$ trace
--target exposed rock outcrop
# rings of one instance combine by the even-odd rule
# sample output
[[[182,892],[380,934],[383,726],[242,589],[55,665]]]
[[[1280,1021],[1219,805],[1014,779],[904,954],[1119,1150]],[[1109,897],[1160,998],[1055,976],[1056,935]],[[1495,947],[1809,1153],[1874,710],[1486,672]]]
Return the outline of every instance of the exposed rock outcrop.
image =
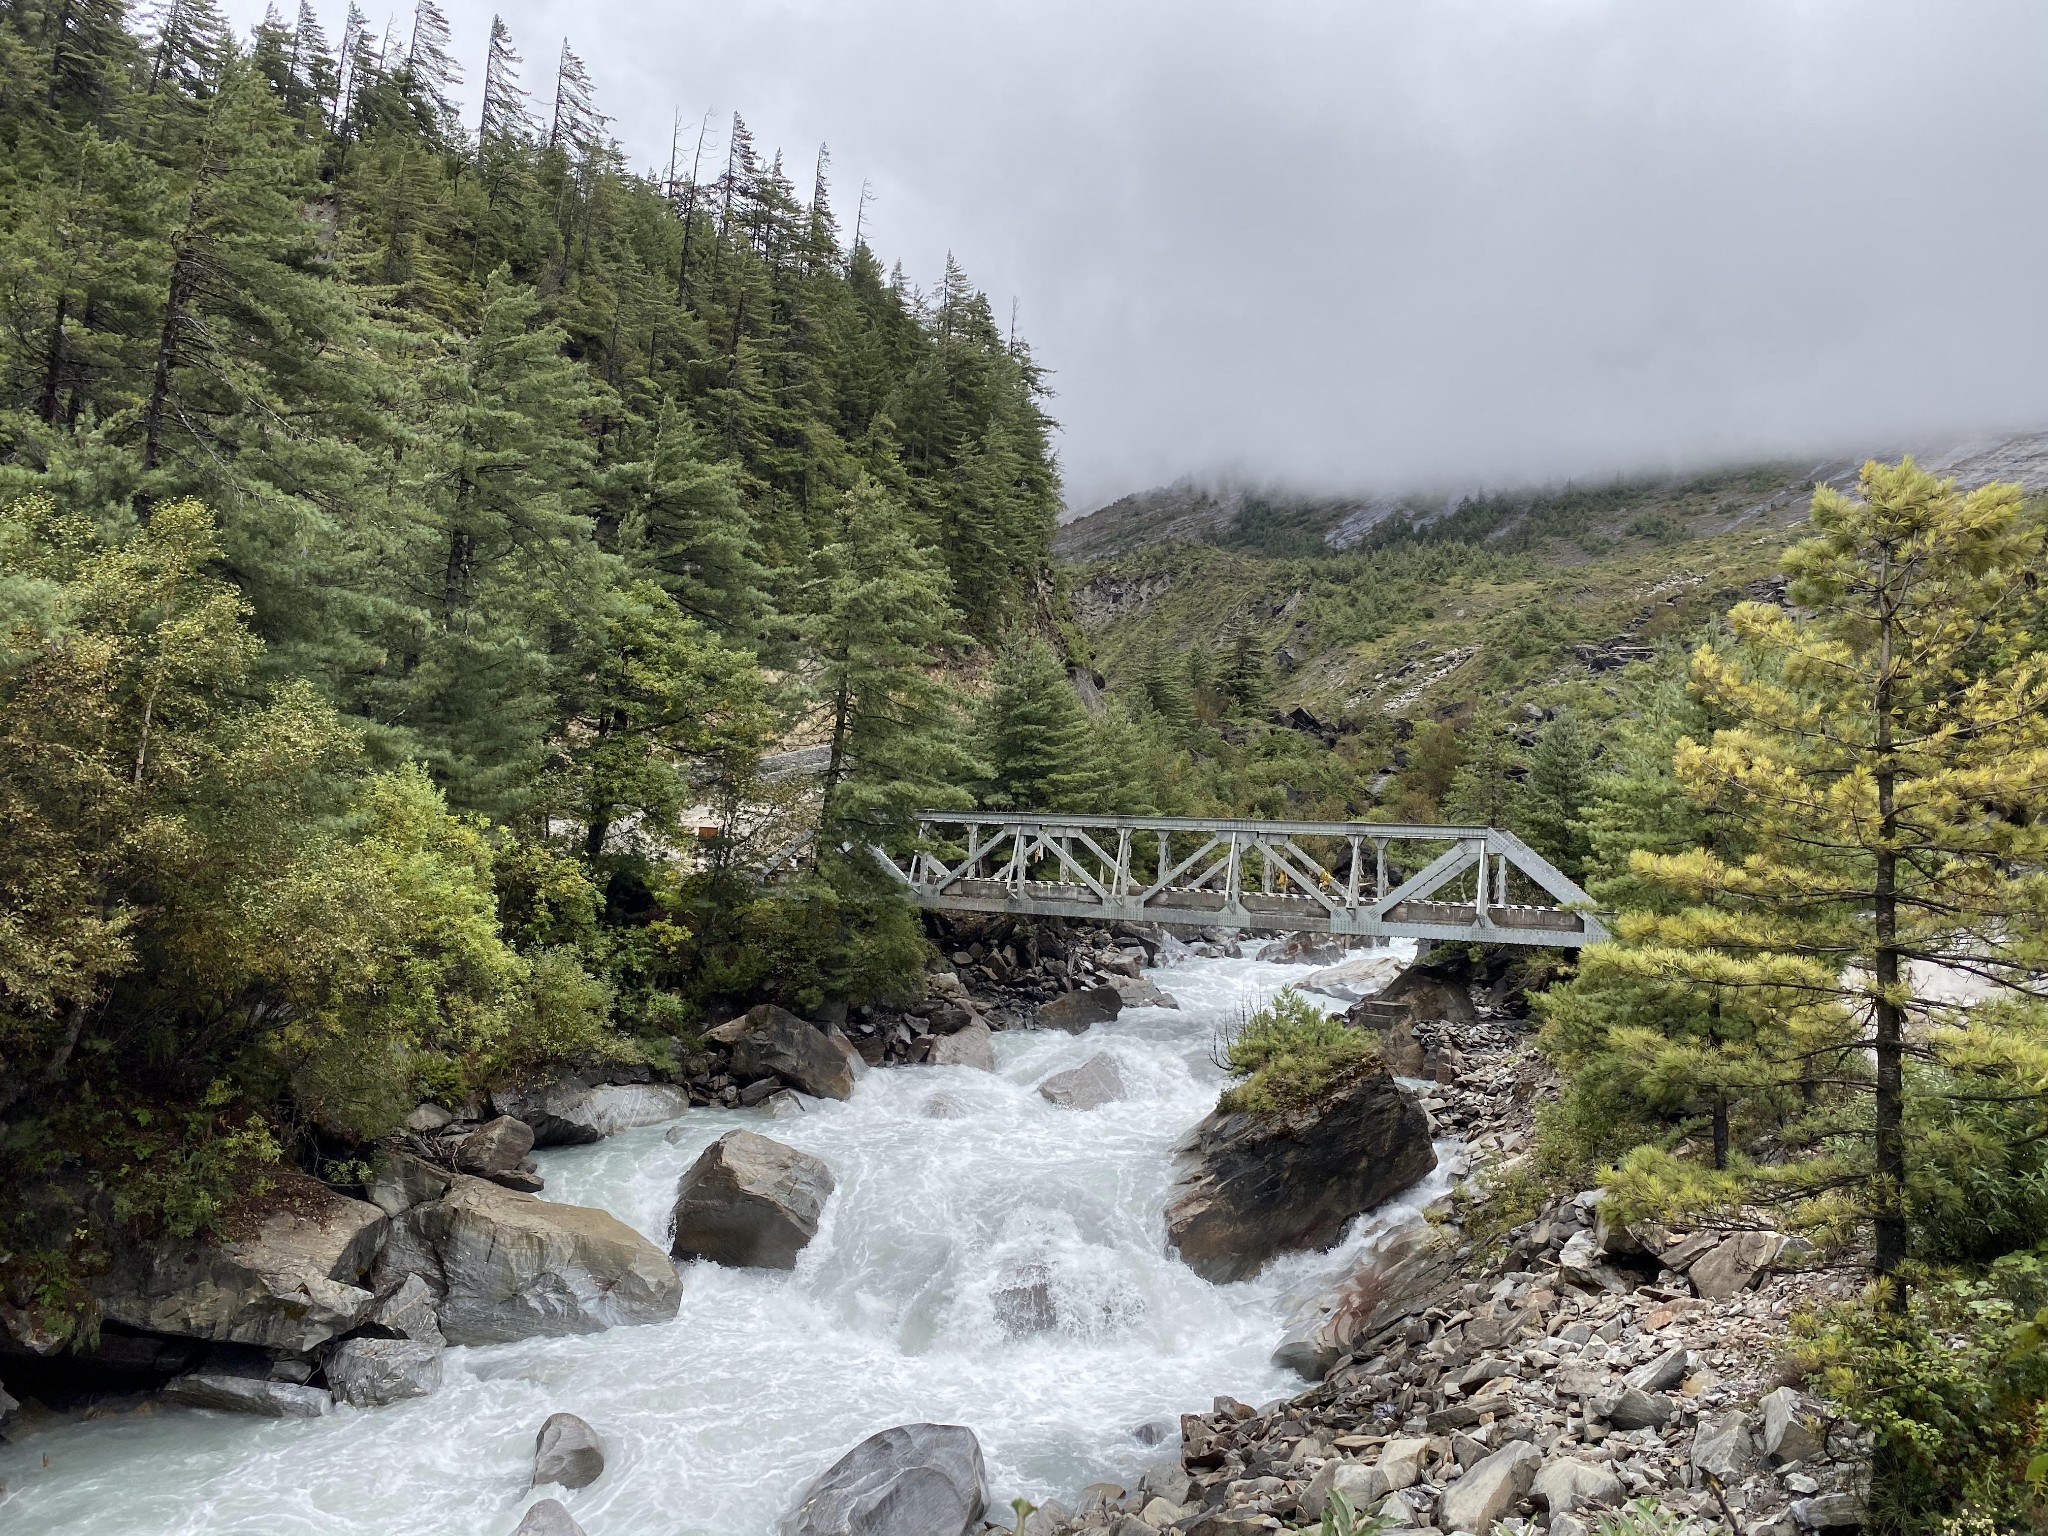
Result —
[[[1179,1149],[1178,1189],[1167,1210],[1168,1240],[1192,1269],[1212,1282],[1246,1278],[1279,1253],[1330,1247],[1352,1219],[1416,1182],[1437,1166],[1427,1118],[1416,1099],[1382,1071],[1352,1080],[1309,1108],[1271,1117],[1214,1113],[1198,1125]]]
[[[290,1203],[264,1217],[250,1235],[229,1241],[167,1238],[152,1242],[116,1240],[111,1267],[93,1285],[108,1320],[148,1332],[306,1352],[359,1324],[370,1309],[374,1295],[360,1283],[385,1236],[389,1218],[377,1206],[342,1196],[308,1180],[289,1186]]]
[[[980,1522],[986,1500],[983,1462],[977,1439],[969,1429],[955,1425],[911,1424],[885,1430],[860,1443],[809,1486],[780,1526],[781,1536],[963,1536]]]
[[[673,1217],[671,1254],[680,1260],[701,1258],[732,1267],[794,1268],[798,1255],[816,1234],[820,1214],[836,1183],[829,1166],[816,1157],[746,1130],[730,1131],[705,1150],[679,1182]]]
[[[772,1076],[816,1097],[844,1100],[852,1095],[856,1076],[844,1053],[828,1038],[824,1030],[773,1004],[762,1004],[709,1032],[711,1041],[730,1047],[732,1074],[748,1082]]]

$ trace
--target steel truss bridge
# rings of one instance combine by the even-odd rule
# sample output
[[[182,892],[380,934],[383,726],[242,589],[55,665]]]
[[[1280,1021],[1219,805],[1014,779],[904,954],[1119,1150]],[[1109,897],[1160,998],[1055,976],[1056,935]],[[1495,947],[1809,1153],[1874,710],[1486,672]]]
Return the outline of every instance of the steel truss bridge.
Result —
[[[1574,949],[1608,937],[1583,890],[1516,836],[1488,827],[925,811],[918,816],[919,842],[906,861],[877,846],[870,851],[925,909],[1143,922],[1190,927],[1256,928]]]

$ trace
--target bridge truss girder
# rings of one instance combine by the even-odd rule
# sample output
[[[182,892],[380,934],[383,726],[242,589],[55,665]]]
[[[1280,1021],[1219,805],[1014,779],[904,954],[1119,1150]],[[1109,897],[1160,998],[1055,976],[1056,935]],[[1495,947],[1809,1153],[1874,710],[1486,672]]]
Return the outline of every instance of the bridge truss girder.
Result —
[[[1197,927],[1254,928],[1575,949],[1608,937],[1583,890],[1513,834],[1489,827],[1291,822],[973,812],[920,812],[918,845],[905,862],[878,846],[870,851],[923,908]],[[1388,847],[1403,844],[1444,845],[1413,874],[1390,885]],[[1325,861],[1302,844],[1328,843],[1349,855]],[[1138,867],[1147,854],[1156,855],[1153,869]]]

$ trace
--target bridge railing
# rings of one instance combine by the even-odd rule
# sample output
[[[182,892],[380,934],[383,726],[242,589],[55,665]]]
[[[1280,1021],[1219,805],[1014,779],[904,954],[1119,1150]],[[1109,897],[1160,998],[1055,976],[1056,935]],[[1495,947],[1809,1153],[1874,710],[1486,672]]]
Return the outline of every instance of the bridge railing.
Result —
[[[1607,937],[1586,892],[1512,833],[1484,826],[937,811],[918,814],[918,843],[907,855],[871,850],[920,905],[934,909],[1150,922],[1178,926],[1308,930],[1367,937],[1403,937],[1573,948]]]

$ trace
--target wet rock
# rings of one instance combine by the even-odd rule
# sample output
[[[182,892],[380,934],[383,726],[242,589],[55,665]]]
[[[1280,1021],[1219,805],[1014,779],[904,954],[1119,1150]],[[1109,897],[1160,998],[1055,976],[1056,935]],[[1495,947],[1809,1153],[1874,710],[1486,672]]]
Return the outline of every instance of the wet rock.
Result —
[[[1457,1266],[1458,1244],[1450,1231],[1419,1220],[1393,1231],[1338,1287],[1303,1304],[1288,1320],[1282,1342],[1273,1355],[1273,1362],[1315,1380],[1323,1377],[1337,1361],[1396,1321],[1423,1310]]]
[[[227,1374],[193,1373],[175,1379],[163,1390],[166,1399],[193,1407],[275,1418],[314,1418],[325,1414],[331,1404],[330,1394],[321,1389],[285,1382]]]
[[[1737,1481],[1748,1470],[1753,1454],[1752,1440],[1743,1413],[1739,1408],[1702,1416],[1696,1428],[1689,1458],[1693,1468],[1726,1483]]]
[[[1528,1441],[1512,1441],[1474,1465],[1442,1495],[1438,1521],[1445,1531],[1488,1532],[1529,1493],[1543,1458]]]
[[[1771,1263],[1783,1245],[1784,1239],[1775,1232],[1742,1232],[1729,1237],[1693,1261],[1686,1273],[1701,1298],[1726,1299],[1749,1287],[1763,1269]]]
[[[588,1083],[572,1077],[541,1084],[492,1089],[491,1105],[500,1115],[514,1117],[530,1126],[536,1147],[590,1144],[623,1130],[662,1123],[684,1114],[690,1105],[687,1090],[667,1083]]]
[[[554,1484],[571,1489],[579,1489],[593,1483],[604,1471],[605,1458],[602,1442],[589,1424],[574,1414],[559,1411],[548,1418],[537,1435],[531,1486]]]
[[[814,1238],[822,1210],[837,1181],[821,1159],[747,1131],[736,1129],[706,1149],[679,1182],[673,1218],[672,1256],[684,1259],[704,1258],[733,1267],[793,1268],[799,1253]]]
[[[1403,962],[1399,956],[1382,951],[1357,954],[1312,973],[1298,984],[1301,989],[1348,1003],[1355,1003],[1380,994],[1403,970]]]
[[[954,1425],[912,1424],[887,1429],[860,1443],[811,1484],[779,1526],[781,1536],[964,1536],[979,1523],[985,1504],[984,1471],[979,1445],[970,1429]]]
[[[457,1147],[455,1159],[458,1169],[468,1174],[489,1177],[515,1172],[534,1145],[534,1131],[522,1121],[506,1115],[501,1115],[470,1133]]]
[[[510,1536],[585,1536],[585,1532],[559,1501],[550,1498],[539,1500],[529,1508],[521,1522]]]
[[[369,1323],[400,1337],[438,1345],[445,1342],[439,1327],[434,1293],[418,1274],[407,1275],[400,1286],[375,1303],[369,1315]]]
[[[1547,1462],[1538,1472],[1529,1491],[1538,1504],[1556,1514],[1565,1514],[1590,1505],[1617,1505],[1626,1495],[1626,1486],[1609,1466],[1566,1457]]]
[[[1271,1117],[1214,1113],[1198,1125],[1178,1150],[1178,1188],[1167,1210],[1168,1240],[1190,1267],[1211,1282],[1247,1278],[1278,1253],[1325,1248],[1335,1242],[1352,1219],[1416,1182],[1437,1166],[1427,1118],[1416,1099],[1382,1071],[1360,1077],[1305,1109]]]
[[[1117,1019],[1123,1005],[1122,995],[1114,985],[1102,985],[1062,994],[1040,1004],[1037,1009],[1038,1027],[1060,1030],[1070,1034],[1080,1034],[1093,1025]]]
[[[306,1352],[361,1323],[374,1298],[359,1282],[387,1234],[389,1219],[377,1206],[336,1194],[308,1180],[291,1186],[292,1204],[265,1217],[250,1236],[230,1241],[166,1238],[151,1243],[117,1239],[109,1269],[92,1284],[107,1320],[145,1332]]]
[[[330,1350],[325,1367],[328,1384],[336,1398],[355,1407],[372,1408],[431,1394],[440,1384],[442,1371],[442,1344],[408,1338],[356,1337],[341,1341]]]
[[[414,1208],[399,1223],[434,1266],[423,1278],[443,1291],[437,1317],[449,1343],[465,1345],[595,1332],[613,1326],[663,1321],[676,1315],[682,1286],[666,1254],[607,1212],[512,1192],[480,1179],[460,1177],[444,1199]]]
[[[1127,1091],[1115,1059],[1105,1053],[1095,1055],[1082,1065],[1049,1076],[1038,1087],[1039,1094],[1057,1107],[1086,1111],[1126,1098]]]
[[[1159,1007],[1177,1010],[1180,1006],[1177,999],[1145,977],[1111,977],[1111,984],[1119,994],[1123,1008],[1147,1007]]]
[[[928,1064],[938,1066],[963,1066],[985,1071],[994,1071],[992,1035],[987,1025],[978,1020],[950,1034],[938,1037],[932,1043],[925,1058]]]
[[[815,1097],[843,1100],[851,1097],[856,1075],[846,1056],[822,1029],[775,1005],[763,1004],[709,1032],[709,1039],[730,1046],[733,1075],[750,1080],[773,1075]]]
[[[1824,1445],[1820,1428],[1796,1390],[1789,1386],[1781,1386],[1763,1397],[1759,1403],[1763,1416],[1762,1450],[1775,1462],[1806,1461],[1820,1454]]]
[[[990,1294],[996,1320],[1012,1338],[1053,1331],[1058,1325],[1058,1313],[1051,1289],[1051,1269],[1046,1263],[1034,1262],[1017,1266],[1003,1274],[998,1285]]]

